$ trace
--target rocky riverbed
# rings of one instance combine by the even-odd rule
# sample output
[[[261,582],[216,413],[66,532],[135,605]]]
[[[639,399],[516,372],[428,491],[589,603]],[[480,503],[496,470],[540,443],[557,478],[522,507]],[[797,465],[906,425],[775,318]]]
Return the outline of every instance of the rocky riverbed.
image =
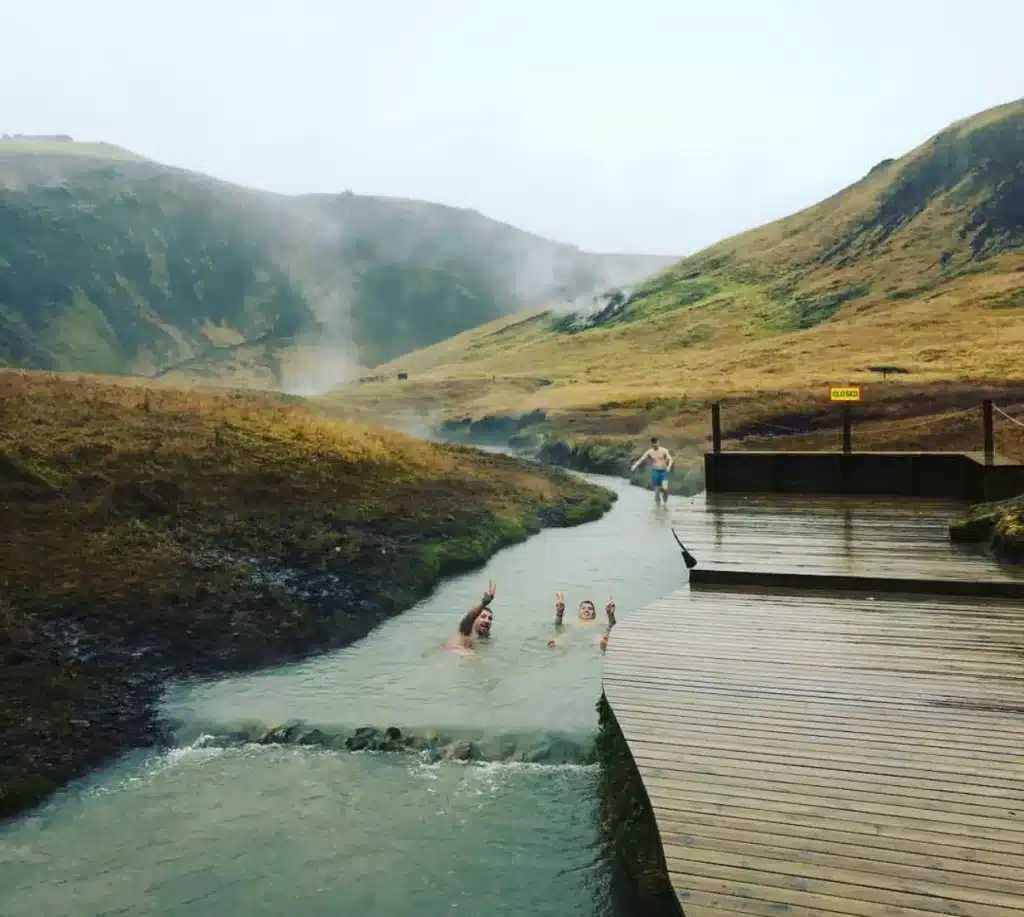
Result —
[[[338,752],[371,752],[412,756],[424,763],[443,761],[525,763],[558,765],[595,763],[594,743],[567,735],[505,732],[490,734],[463,730],[456,732],[434,729],[366,726],[340,730],[329,725],[319,726],[300,720],[292,720],[277,725],[257,722],[226,732],[206,733],[196,739],[194,747],[233,747],[247,744],[312,747]]]

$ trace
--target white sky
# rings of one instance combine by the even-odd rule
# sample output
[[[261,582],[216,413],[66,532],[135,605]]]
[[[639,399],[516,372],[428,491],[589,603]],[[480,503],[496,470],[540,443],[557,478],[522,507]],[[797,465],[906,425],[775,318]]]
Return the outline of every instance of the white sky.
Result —
[[[1024,95],[1024,0],[666,0],[365,0],[205,0],[0,0],[0,132],[57,133],[117,143],[154,158],[255,187],[285,192],[342,191],[415,197],[471,208],[529,230],[592,250],[687,254],[725,236],[811,204],[855,180],[882,158],[900,155],[958,118]]]

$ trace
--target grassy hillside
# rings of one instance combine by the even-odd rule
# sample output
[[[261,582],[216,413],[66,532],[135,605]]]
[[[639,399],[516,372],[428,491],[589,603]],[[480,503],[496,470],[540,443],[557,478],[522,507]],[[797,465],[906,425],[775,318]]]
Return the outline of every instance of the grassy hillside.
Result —
[[[546,526],[575,524],[600,516],[615,501],[613,492],[501,455],[428,443],[369,427],[314,417],[293,399],[178,391],[165,384],[117,384],[99,379],[0,370],[0,748],[0,819],[40,800],[62,783],[131,746],[155,741],[153,705],[165,676],[267,664],[352,642],[423,595],[444,575],[474,568],[498,549]]]
[[[899,378],[917,389],[936,382],[961,383],[1024,378],[1024,100],[957,122],[900,159],[881,162],[856,183],[808,210],[726,240],[684,260],[625,295],[605,299],[588,313],[526,312],[500,319],[395,362],[411,374],[408,381],[350,387],[328,401],[337,410],[378,414],[413,409],[440,417],[475,416],[540,409],[572,416],[584,427],[599,413],[595,427],[636,434],[650,422],[667,423],[715,398],[746,399],[766,412],[820,407],[824,385],[858,383],[868,385],[869,400],[899,398],[900,381],[884,381],[869,368],[886,364],[907,370]]]
[[[243,197],[216,193],[210,182],[202,177],[171,173],[146,163],[125,160],[117,165],[82,153],[65,179],[15,185],[8,177],[17,169],[0,151],[0,174],[8,187],[0,195],[0,363],[33,368],[149,374],[215,346],[254,340],[281,341],[316,327],[311,306],[275,258],[268,234],[253,223]]]
[[[520,231],[471,212],[425,203],[342,194],[289,197],[256,192],[155,163],[110,145],[24,138],[0,140],[0,365],[42,369],[116,373],[196,375],[265,386],[282,385],[282,364],[358,362],[369,366],[524,307],[651,274],[666,260],[592,255]]]

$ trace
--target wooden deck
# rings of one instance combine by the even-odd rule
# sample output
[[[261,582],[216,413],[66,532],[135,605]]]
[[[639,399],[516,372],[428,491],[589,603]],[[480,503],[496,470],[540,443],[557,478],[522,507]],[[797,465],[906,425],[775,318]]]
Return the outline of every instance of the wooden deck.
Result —
[[[948,522],[965,508],[954,502],[854,497],[761,496],[701,494],[691,500],[674,502],[673,523],[683,541],[701,562],[691,575],[693,585],[758,585],[887,591],[933,592],[993,597],[1024,598],[1024,572],[998,564],[976,547],[951,543],[948,536]]]
[[[686,587],[645,609],[620,616],[605,658],[604,689],[645,785],[661,835],[669,872],[686,917],[757,915],[889,917],[1007,917],[1024,915],[1024,601],[748,587]],[[875,556],[891,570],[949,572],[960,556],[920,549],[881,529],[883,513],[853,508],[851,545],[804,498],[752,504],[752,517],[787,527],[789,563],[817,568],[849,562],[827,551],[851,551],[854,570]],[[703,565],[727,558],[764,563],[780,542],[774,537],[729,554],[740,543],[715,528],[745,530],[734,509],[718,521],[708,512],[700,529],[693,506],[681,511],[678,530]],[[945,517],[942,506],[898,513],[905,539]],[[995,575],[979,557],[963,562],[974,571]]]

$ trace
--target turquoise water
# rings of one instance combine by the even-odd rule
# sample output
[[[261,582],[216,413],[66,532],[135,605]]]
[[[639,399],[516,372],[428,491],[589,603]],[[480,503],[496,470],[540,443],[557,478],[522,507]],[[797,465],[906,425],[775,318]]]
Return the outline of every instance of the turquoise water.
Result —
[[[583,762],[596,732],[602,658],[598,645],[602,623],[580,626],[572,617],[579,600],[589,597],[600,609],[614,595],[620,619],[679,586],[686,577],[664,510],[655,509],[651,495],[615,479],[593,478],[620,493],[618,504],[604,519],[575,529],[549,530],[495,556],[483,570],[445,583],[435,594],[346,650],[245,676],[176,684],[166,694],[162,711],[176,731],[176,749],[133,754],[68,789],[50,804],[0,832],[0,916],[5,917],[98,917],[102,915],[348,915],[397,917],[451,914],[595,916],[607,912],[609,878],[601,856],[596,810],[597,767]],[[240,743],[237,735],[294,719],[333,737],[365,725],[470,740],[486,760],[461,762],[408,753],[351,752],[339,747]],[[490,578],[498,583],[493,638],[473,654],[441,650]],[[568,632],[563,645],[550,649],[555,591],[566,592]]]

